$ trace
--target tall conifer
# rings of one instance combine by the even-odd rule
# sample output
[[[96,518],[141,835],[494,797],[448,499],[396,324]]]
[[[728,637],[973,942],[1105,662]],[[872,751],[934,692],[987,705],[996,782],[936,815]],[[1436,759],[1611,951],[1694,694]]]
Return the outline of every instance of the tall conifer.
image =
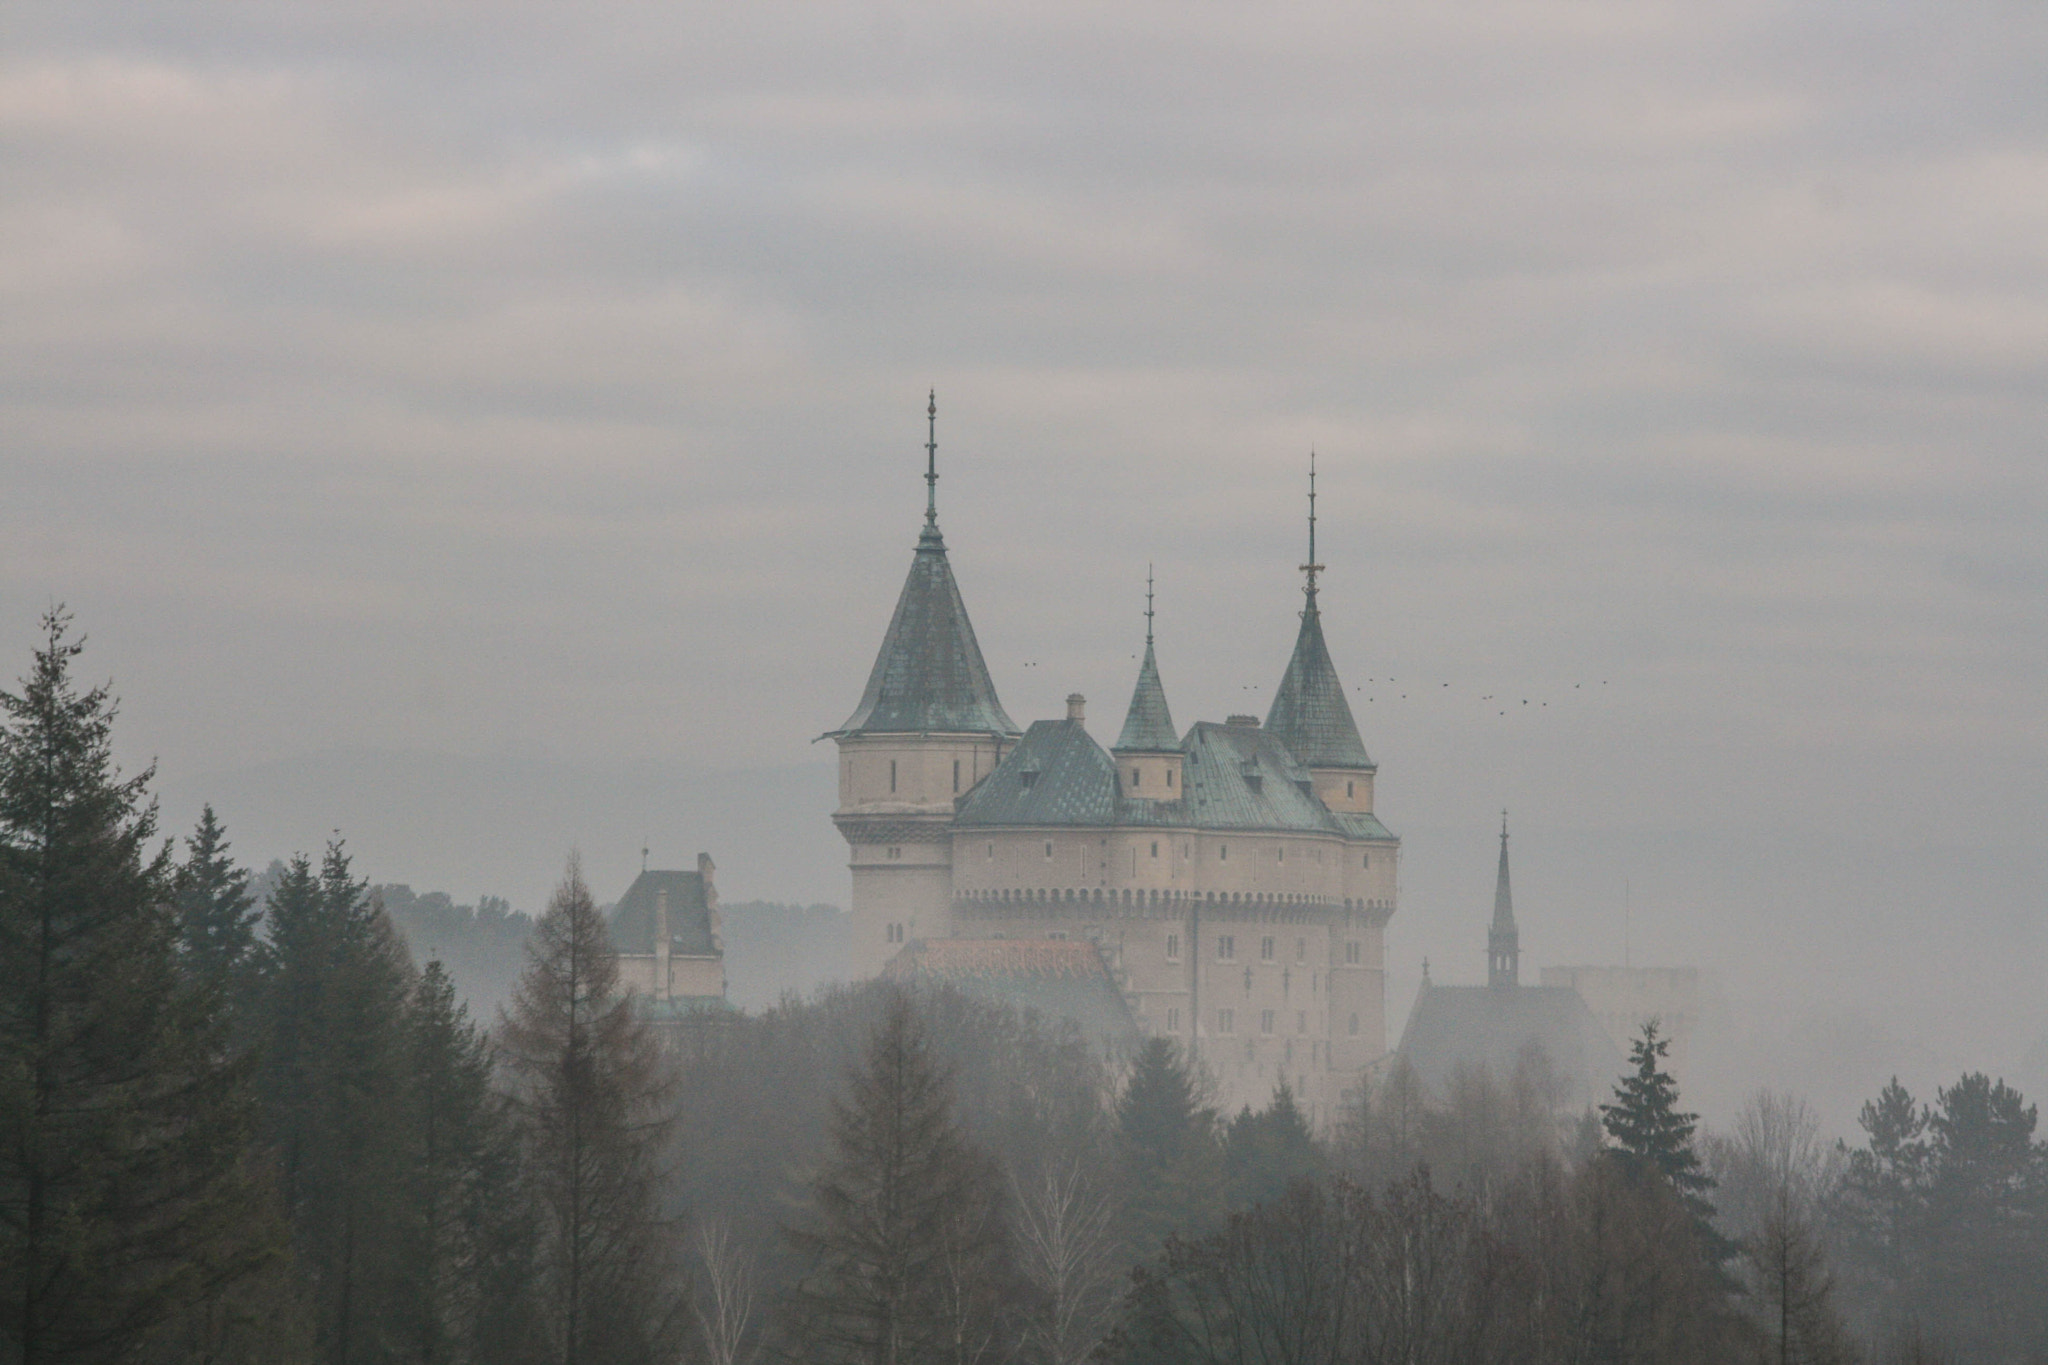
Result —
[[[1654,1174],[1671,1184],[1692,1216],[1708,1253],[1717,1261],[1726,1261],[1734,1249],[1713,1227],[1714,1208],[1707,1196],[1716,1184],[1703,1165],[1692,1143],[1699,1115],[1679,1110],[1676,1080],[1663,1067],[1670,1043],[1661,1037],[1658,1022],[1651,1019],[1631,1046],[1632,1072],[1624,1075],[1615,1087],[1615,1103],[1600,1105],[1604,1126],[1617,1148],[1615,1155],[1637,1174]]]
[[[178,926],[170,905],[169,852],[149,853],[156,813],[145,792],[151,771],[123,778],[110,753],[115,706],[105,687],[80,692],[69,674],[83,644],[68,638],[69,616],[54,608],[43,620],[45,640],[19,693],[0,697],[0,1068],[0,1353],[25,1365],[127,1358],[178,1310],[221,1293],[258,1270],[269,1256],[261,1190],[244,1172],[249,1113],[242,1070],[229,1057],[218,991],[185,979],[176,962]]]
[[[670,1072],[647,1025],[634,1014],[632,997],[618,991],[616,958],[606,929],[574,858],[528,943],[529,960],[499,1035],[525,1143],[540,1229],[534,1292],[542,1304],[552,1359],[563,1365],[634,1365],[675,1359],[689,1319],[680,1281],[676,1229],[661,1216],[662,1154],[669,1131]]]

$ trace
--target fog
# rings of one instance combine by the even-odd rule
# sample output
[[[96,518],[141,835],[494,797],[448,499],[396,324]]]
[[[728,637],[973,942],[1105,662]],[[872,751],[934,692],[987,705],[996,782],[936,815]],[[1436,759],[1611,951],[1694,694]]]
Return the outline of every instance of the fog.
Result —
[[[240,858],[258,867],[342,834],[367,878],[537,911],[572,847],[607,901],[639,867],[714,855],[726,901],[845,903],[827,732],[854,707],[919,524],[926,390],[938,390],[941,524],[1004,705],[1023,724],[1085,692],[1096,737],[1113,736],[1136,669],[1147,564],[1157,573],[1159,665],[1179,723],[1265,709],[1296,627],[1307,452],[1318,452],[1325,622],[1403,852],[1401,906],[1388,931],[1390,1041],[1420,980],[1480,981],[1499,810],[1511,810],[1524,966],[1623,960],[1710,970],[1728,1009],[1690,1087],[1713,1116],[1760,1083],[1804,1091],[1837,1132],[1894,1071],[1920,1094],[1970,1067],[2047,1093],[2048,469],[2039,441],[2048,413],[2048,11],[2029,5],[1528,3],[1368,6],[597,6],[9,4],[0,22],[0,659],[23,672],[44,607],[67,602],[125,703],[118,740],[131,767],[155,761],[167,831],[216,803]]]

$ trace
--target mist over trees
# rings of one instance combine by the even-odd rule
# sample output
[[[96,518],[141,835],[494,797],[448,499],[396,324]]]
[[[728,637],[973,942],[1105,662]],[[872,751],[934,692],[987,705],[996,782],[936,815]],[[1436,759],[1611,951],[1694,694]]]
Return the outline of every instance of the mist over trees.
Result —
[[[72,678],[81,647],[54,611],[28,675],[0,713],[0,1362],[276,1362],[280,1365],[731,1365],[759,1361],[1223,1363],[2031,1361],[2048,1356],[2048,1155],[2032,1104],[2002,1081],[1972,1072],[1921,1101],[1894,1081],[1865,1106],[1855,1144],[1830,1141],[1800,1098],[1759,1090],[1726,1131],[1707,1131],[1687,1109],[1651,1027],[1597,1111],[1565,1107],[1547,1058],[1528,1051],[1505,1076],[1469,1069],[1432,1094],[1396,1059],[1354,1088],[1328,1132],[1312,1131],[1284,1085],[1261,1107],[1220,1114],[1199,1059],[1162,1037],[1107,1055],[1067,1025],[941,989],[869,982],[651,1025],[619,991],[604,919],[572,859],[546,911],[521,932],[516,983],[492,1019],[475,1018],[447,964],[421,952],[340,840],[252,878],[211,808],[186,837],[162,840],[142,775],[112,765],[113,697]]]

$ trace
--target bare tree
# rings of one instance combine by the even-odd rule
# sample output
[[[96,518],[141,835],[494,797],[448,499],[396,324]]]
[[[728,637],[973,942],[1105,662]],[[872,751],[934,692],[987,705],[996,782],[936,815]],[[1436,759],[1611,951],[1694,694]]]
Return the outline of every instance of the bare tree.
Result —
[[[694,1243],[702,1276],[698,1316],[708,1365],[742,1365],[756,1354],[746,1344],[756,1299],[753,1261],[734,1239],[729,1225],[723,1219],[713,1218],[700,1222]]]
[[[1090,1188],[1078,1160],[1062,1170],[1047,1170],[1035,1183],[1013,1186],[1016,1209],[1016,1237],[1021,1270],[1038,1295],[1028,1334],[1033,1349],[1047,1365],[1076,1365],[1090,1358],[1111,1324],[1123,1275],[1113,1201],[1105,1194]]]

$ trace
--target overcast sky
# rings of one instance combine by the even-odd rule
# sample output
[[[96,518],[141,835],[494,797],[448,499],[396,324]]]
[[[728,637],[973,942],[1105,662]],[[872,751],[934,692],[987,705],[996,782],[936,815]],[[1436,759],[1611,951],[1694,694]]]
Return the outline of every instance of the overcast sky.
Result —
[[[615,897],[647,838],[659,863],[712,847],[728,898],[845,899],[823,733],[854,707],[919,524],[925,391],[939,390],[942,525],[1003,702],[1022,724],[1084,691],[1096,735],[1112,738],[1133,681],[1147,562],[1157,565],[1160,664],[1178,723],[1265,708],[1297,624],[1307,452],[1319,452],[1326,623],[1405,855],[1389,1028],[1397,1034],[1424,955],[1441,981],[1479,979],[1498,810],[1513,808],[1525,962],[1688,960],[1720,971],[1756,1077],[1871,1091],[1894,1068],[1922,1083],[2048,1053],[2048,94],[2048,10],[2035,0],[1935,3],[828,4],[8,4],[0,9],[0,653],[19,676],[47,603],[66,601],[124,699],[123,754],[159,764],[168,826],[218,800],[244,855],[263,861],[344,829],[368,876],[538,904],[572,842]],[[787,801],[782,851],[757,828]]]

